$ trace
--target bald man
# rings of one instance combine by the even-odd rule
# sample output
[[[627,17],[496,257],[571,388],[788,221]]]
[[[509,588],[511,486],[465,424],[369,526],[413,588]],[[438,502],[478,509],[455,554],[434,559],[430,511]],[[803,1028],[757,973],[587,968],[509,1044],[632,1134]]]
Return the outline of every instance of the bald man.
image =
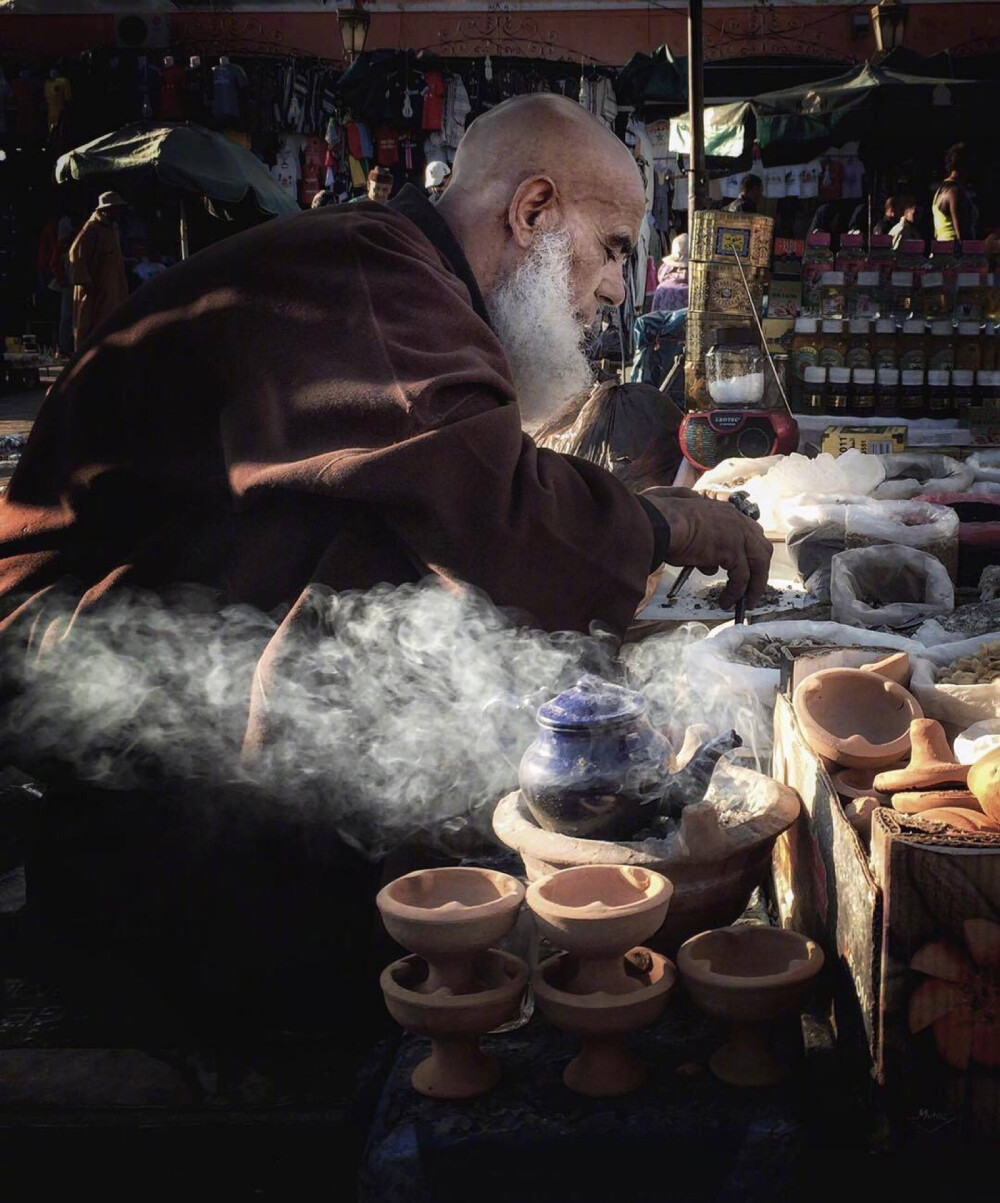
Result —
[[[318,209],[229,238],[152,281],[95,332],[51,390],[0,509],[0,605],[37,640],[46,629],[32,620],[44,590],[55,584],[77,590],[82,609],[131,584],[156,591],[184,580],[210,585],[225,599],[268,610],[292,607],[311,583],[342,590],[434,576],[471,583],[545,629],[588,630],[594,622],[622,633],[645,592],[649,574],[664,562],[728,570],[728,604],[747,593],[751,605],[764,587],[770,548],[755,525],[718,503],[659,489],[639,500],[597,466],[536,448],[525,429],[541,422],[592,383],[581,335],[601,307],[619,305],[624,295],[622,272],[644,216],[644,192],[636,164],[623,144],[580,106],[564,98],[535,94],[505,103],[474,122],[458,150],[449,187],[435,208],[413,187],[389,204]]]

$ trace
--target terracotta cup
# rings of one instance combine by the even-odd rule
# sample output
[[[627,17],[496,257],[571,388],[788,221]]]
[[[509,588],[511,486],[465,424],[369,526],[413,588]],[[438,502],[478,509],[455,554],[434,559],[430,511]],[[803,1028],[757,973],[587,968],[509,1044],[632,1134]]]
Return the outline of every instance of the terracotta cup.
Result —
[[[577,990],[574,958],[565,952],[540,963],[533,976],[533,988],[540,1010],[555,1026],[581,1038],[581,1052],[568,1064],[563,1074],[564,1083],[573,1091],[594,1097],[606,1097],[624,1094],[637,1089],[645,1079],[646,1069],[626,1045],[625,1036],[652,1025],[663,1011],[676,978],[675,967],[665,956],[644,948],[635,948],[623,961],[635,987],[630,993],[598,991],[581,995]]]
[[[585,865],[560,870],[529,885],[526,900],[535,917],[540,931],[553,945],[573,955],[577,969],[563,987],[581,996],[599,991],[610,993],[633,993],[637,988],[636,979],[626,972],[623,959],[626,953],[657,931],[663,922],[673,890],[671,883],[659,873],[641,867],[616,865]]]
[[[983,811],[992,821],[1000,823],[1000,748],[988,753],[976,762],[969,771],[968,778],[969,788],[976,797]]]
[[[474,954],[491,947],[512,929],[525,894],[522,884],[507,874],[478,867],[443,867],[415,871],[389,883],[377,895],[376,902],[388,933],[403,947],[425,959],[429,971],[420,989],[424,994],[444,989],[463,994],[473,987]]]
[[[776,1022],[798,1012],[825,958],[819,945],[793,931],[761,926],[742,925],[707,931],[686,941],[678,951],[677,964],[684,985],[700,1010],[731,1024],[731,1039],[710,1057],[710,1068],[719,1079],[738,1086],[768,1086],[784,1078],[790,1065],[775,1049],[774,1030]]]
[[[493,1088],[500,1076],[499,1064],[479,1047],[479,1037],[510,1019],[516,1011],[528,978],[528,966],[516,956],[492,948],[473,957],[473,974],[470,991],[455,994],[445,991],[426,993],[427,961],[415,954],[392,963],[382,973],[380,983],[389,1013],[406,1031],[431,1038],[431,1053],[414,1070],[410,1080],[418,1092],[436,1098],[468,1098]]]

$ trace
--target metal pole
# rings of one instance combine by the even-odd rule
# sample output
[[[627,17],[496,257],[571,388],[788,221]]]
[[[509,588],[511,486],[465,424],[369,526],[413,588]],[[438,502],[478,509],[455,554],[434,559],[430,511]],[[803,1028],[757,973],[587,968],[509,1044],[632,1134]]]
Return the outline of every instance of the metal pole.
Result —
[[[689,190],[688,194],[689,238],[693,238],[695,212],[705,206],[707,188],[705,172],[704,127],[703,38],[703,0],[688,0],[688,66],[689,122],[691,141],[689,167]]]
[[[179,201],[180,213],[180,225],[179,229],[180,245],[180,252],[181,260],[186,260],[189,256],[189,238],[187,214],[185,200],[182,196]]]

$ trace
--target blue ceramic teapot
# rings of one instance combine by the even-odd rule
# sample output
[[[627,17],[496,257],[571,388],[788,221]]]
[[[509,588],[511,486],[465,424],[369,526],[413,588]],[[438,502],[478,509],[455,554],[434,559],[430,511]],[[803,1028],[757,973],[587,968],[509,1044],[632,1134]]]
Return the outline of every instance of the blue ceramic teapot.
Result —
[[[520,761],[519,780],[522,794],[533,816],[543,829],[586,838],[629,838],[643,823],[641,807],[648,803],[653,811],[664,785],[669,748],[664,738],[647,720],[648,701],[637,693],[589,675],[539,708],[536,717],[540,731]]]

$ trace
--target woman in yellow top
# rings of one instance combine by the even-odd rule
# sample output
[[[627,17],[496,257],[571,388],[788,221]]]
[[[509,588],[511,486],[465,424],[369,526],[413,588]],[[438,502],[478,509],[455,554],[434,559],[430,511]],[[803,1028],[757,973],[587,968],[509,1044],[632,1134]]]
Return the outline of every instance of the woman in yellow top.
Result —
[[[946,178],[935,194],[932,205],[935,241],[961,241],[974,238],[978,211],[963,181],[966,175],[968,156],[964,143],[958,143],[948,149],[945,155]]]

